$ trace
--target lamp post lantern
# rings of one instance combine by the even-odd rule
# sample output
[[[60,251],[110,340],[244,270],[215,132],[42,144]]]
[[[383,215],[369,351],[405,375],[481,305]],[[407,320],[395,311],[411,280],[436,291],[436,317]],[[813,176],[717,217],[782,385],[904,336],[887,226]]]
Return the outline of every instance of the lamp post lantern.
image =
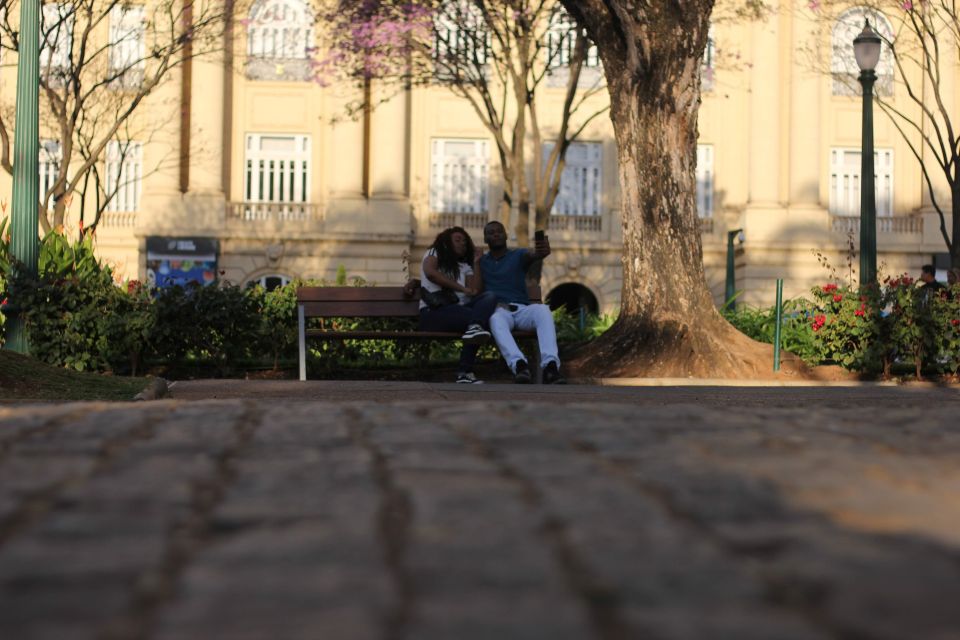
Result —
[[[12,209],[10,225],[11,241],[11,257],[19,269],[36,274],[38,260],[39,146],[38,117],[39,87],[39,44],[40,0],[23,0],[20,4],[20,34],[18,52],[18,69],[15,120]],[[29,344],[20,313],[20,304],[16,297],[17,291],[12,291],[12,299],[6,310],[7,315],[5,348],[22,353],[29,352]]]
[[[881,49],[881,37],[869,26],[869,20],[865,20],[864,30],[853,40],[854,55],[860,70],[859,81],[862,86],[862,138],[861,161],[860,272],[860,286],[875,285],[877,278],[876,213],[874,155],[872,94],[876,76],[875,69],[879,61]]]

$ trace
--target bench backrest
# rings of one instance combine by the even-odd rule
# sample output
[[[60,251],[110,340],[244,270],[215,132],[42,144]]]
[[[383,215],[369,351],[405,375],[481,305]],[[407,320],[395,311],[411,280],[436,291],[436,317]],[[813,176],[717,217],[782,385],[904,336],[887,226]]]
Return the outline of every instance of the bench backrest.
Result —
[[[403,287],[397,286],[383,287],[298,287],[297,292],[297,302],[303,305],[305,317],[415,317],[419,315],[419,289],[411,296],[405,295]]]
[[[335,287],[298,287],[297,292],[297,302],[303,304],[305,317],[419,317],[419,287],[413,287],[413,295],[407,295],[402,286],[354,287],[333,286]],[[540,302],[540,287],[536,285],[528,285],[528,293],[533,302]]]

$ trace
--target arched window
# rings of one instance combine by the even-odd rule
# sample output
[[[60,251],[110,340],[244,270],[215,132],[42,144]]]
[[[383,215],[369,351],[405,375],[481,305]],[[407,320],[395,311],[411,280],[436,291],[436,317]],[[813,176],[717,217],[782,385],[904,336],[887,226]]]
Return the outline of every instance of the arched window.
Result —
[[[314,44],[314,14],[305,0],[258,0],[250,10],[247,35],[248,77],[263,80],[309,80],[309,68],[308,59]]]
[[[268,291],[270,291],[286,285],[292,280],[287,276],[279,274],[267,274],[259,277],[253,278],[247,282],[247,288],[251,288],[254,286],[259,285]]]
[[[858,78],[860,71],[854,55],[853,40],[863,30],[865,20],[869,20],[871,26],[880,36],[883,41],[880,59],[876,69],[877,79],[875,86],[876,94],[882,96],[893,96],[894,63],[890,45],[893,39],[893,29],[887,18],[876,10],[865,7],[855,7],[844,12],[837,20],[832,31],[831,50],[831,70],[833,78],[833,95],[843,95],[848,96],[861,95],[862,90]]]

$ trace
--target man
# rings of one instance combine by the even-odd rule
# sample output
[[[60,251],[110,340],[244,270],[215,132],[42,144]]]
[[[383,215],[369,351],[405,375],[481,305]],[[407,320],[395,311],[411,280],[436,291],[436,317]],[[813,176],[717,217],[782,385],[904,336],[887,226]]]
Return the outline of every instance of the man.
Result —
[[[518,347],[511,333],[514,328],[536,331],[541,355],[542,379],[545,384],[565,384],[565,379],[560,375],[555,325],[549,308],[542,304],[531,304],[526,287],[526,273],[531,264],[550,255],[549,243],[545,236],[536,240],[534,250],[522,249],[508,249],[506,231],[502,223],[493,220],[484,227],[484,238],[489,250],[480,260],[480,268],[485,290],[496,294],[498,307],[490,318],[489,327],[499,349],[511,370],[517,383],[528,384],[532,381],[528,362]]]
[[[929,290],[934,291],[943,288],[943,284],[937,281],[935,277],[936,271],[934,266],[930,264],[922,265],[920,280],[924,283],[920,288],[924,290]]]
[[[930,264],[922,265],[920,280],[923,284],[920,287],[922,295],[922,304],[926,304],[931,297],[938,294],[939,291],[944,289],[944,285],[936,280],[935,275],[936,272],[934,266]]]

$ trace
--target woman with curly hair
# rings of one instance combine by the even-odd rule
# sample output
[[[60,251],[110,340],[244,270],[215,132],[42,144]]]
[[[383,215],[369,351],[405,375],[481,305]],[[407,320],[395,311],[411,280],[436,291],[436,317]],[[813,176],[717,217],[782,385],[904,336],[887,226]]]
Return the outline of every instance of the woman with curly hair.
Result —
[[[462,227],[451,227],[439,233],[434,242],[424,255],[421,266],[420,329],[425,331],[464,332],[462,337],[463,343],[456,382],[466,384],[480,383],[472,371],[479,345],[490,339],[489,319],[496,307],[497,299],[491,292],[482,292],[483,286],[478,262],[483,251],[476,248],[469,234]]]

